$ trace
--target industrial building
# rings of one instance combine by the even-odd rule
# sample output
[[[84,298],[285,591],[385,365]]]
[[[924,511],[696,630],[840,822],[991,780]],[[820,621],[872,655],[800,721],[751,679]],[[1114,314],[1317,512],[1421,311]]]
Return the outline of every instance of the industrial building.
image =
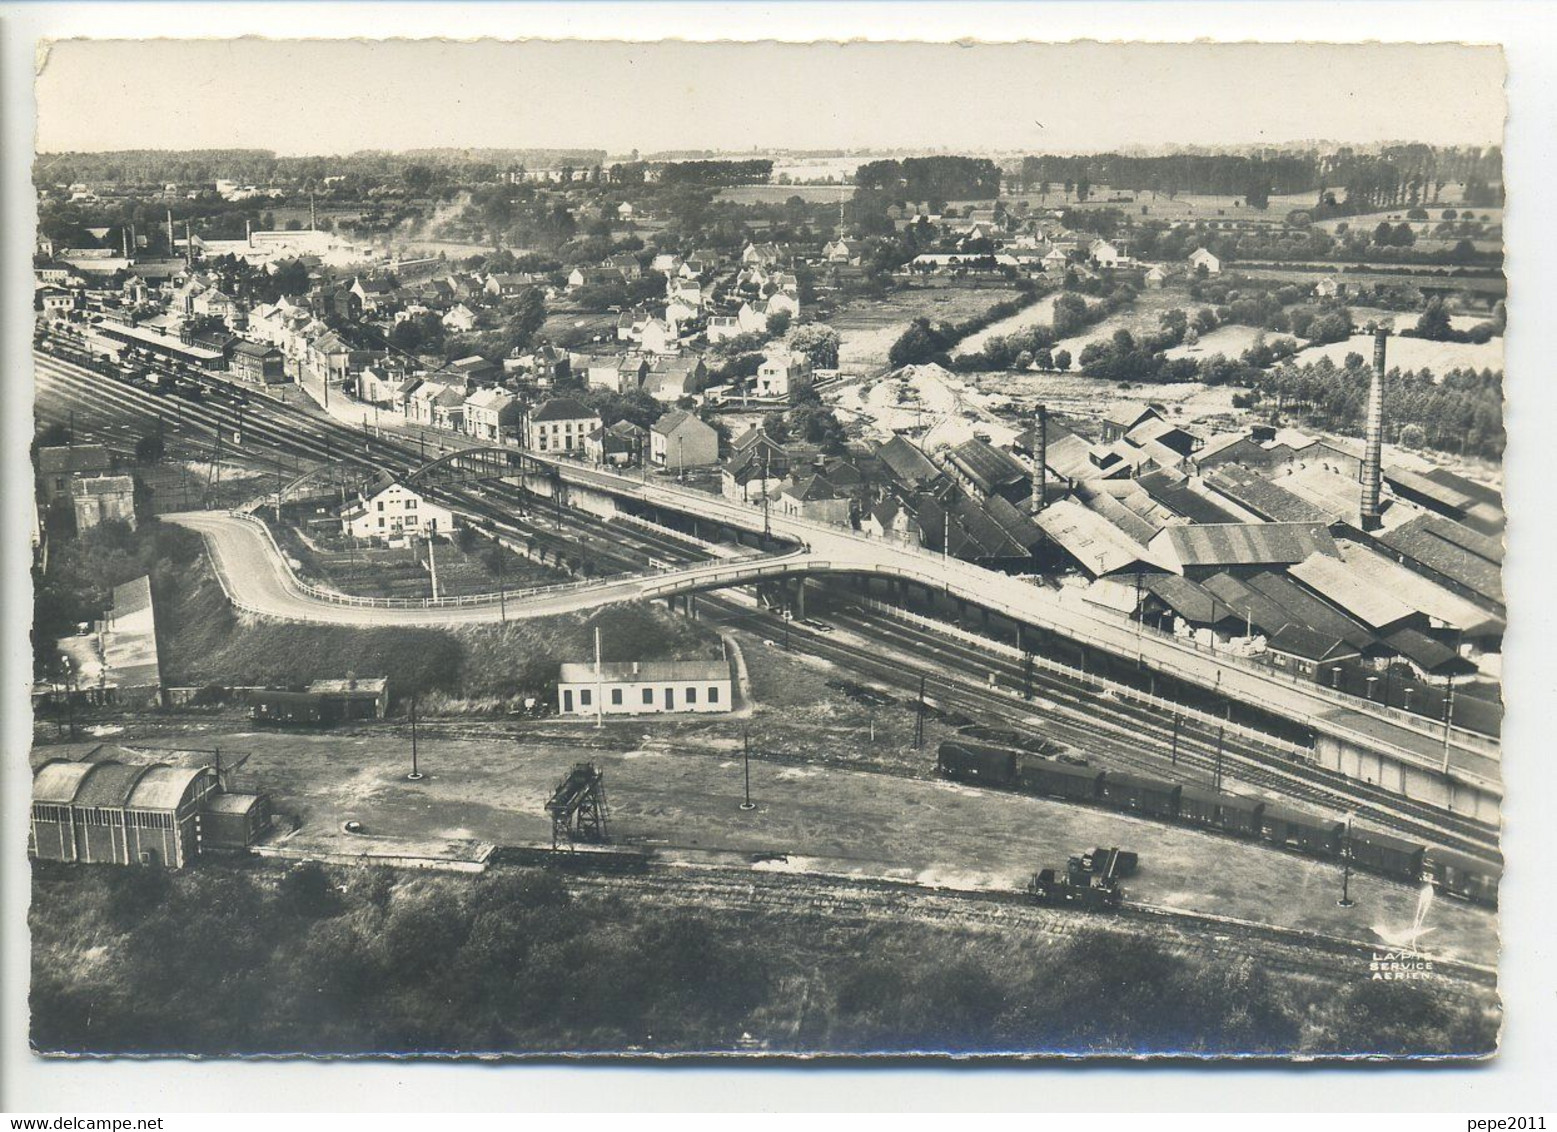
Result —
[[[37,859],[79,863],[142,865],[175,869],[188,867],[202,851],[245,850],[261,836],[270,823],[269,801],[261,794],[224,793],[213,767],[53,759],[35,768],[28,852]]]
[[[599,664],[565,663],[560,666],[558,681],[558,705],[561,715],[591,717],[602,714],[623,715],[674,713],[724,713],[733,710],[731,670],[727,659],[715,660],[627,662]]]

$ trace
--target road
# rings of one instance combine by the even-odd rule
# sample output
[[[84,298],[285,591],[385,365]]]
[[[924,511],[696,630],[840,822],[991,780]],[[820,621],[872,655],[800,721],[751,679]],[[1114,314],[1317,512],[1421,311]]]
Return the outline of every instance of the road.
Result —
[[[743,584],[806,570],[808,557],[802,552],[753,561],[704,563],[647,573],[508,592],[502,599],[495,595],[417,604],[333,595],[304,583],[297,577],[262,523],[255,518],[227,512],[197,511],[165,513],[160,519],[203,534],[225,593],[235,606],[252,614],[299,622],[372,626],[441,626],[488,623],[562,614],[627,601],[643,600],[724,585]]]
[[[1319,731],[1436,771],[1443,747],[1443,724],[1286,677],[1246,659],[1198,648],[1093,607],[1068,604],[1056,592],[1029,580],[795,517],[773,514],[768,518],[773,534],[808,546],[812,569],[880,576],[927,587],[1016,621],[1051,630],[1119,656],[1138,656],[1142,663],[1226,696],[1257,705]],[[244,430],[255,437],[360,464],[400,467],[416,462],[415,450],[407,438],[368,436],[286,406],[253,404]],[[565,483],[748,531],[762,530],[761,511],[710,494],[606,472],[566,460],[525,453],[531,461],[557,467]],[[276,575],[273,564],[252,608],[275,616],[358,624],[383,623],[384,609],[320,609],[301,588]],[[1501,793],[1498,741],[1454,728],[1447,749],[1455,777],[1487,793]],[[573,592],[548,594],[529,616],[677,592],[676,587],[651,591],[642,579],[586,583]],[[135,403],[145,412],[166,412],[166,402],[77,367],[40,356],[39,373],[76,387],[80,396],[90,389],[111,391],[114,400]],[[494,609],[474,604],[457,613],[441,609],[404,611],[419,624],[492,620]],[[256,544],[224,539],[223,561],[234,565],[227,581],[240,582],[246,566],[263,558]],[[196,416],[215,415],[205,406],[186,410]]]

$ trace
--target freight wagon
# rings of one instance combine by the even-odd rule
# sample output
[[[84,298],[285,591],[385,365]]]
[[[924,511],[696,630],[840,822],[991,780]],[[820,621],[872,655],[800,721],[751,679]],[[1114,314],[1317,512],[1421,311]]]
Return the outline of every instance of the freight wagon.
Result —
[[[1493,908],[1497,907],[1501,869],[1498,865],[1440,848],[1430,847],[1425,850],[1423,865],[1423,878],[1444,894]]]
[[[1074,801],[1095,802],[1100,795],[1103,772],[1087,767],[1074,767],[1063,763],[1032,760],[1023,763],[1018,773],[1018,783],[1021,788],[1031,793],[1063,798]]]
[[[1255,838],[1261,834],[1261,821],[1265,804],[1258,800],[1229,795],[1205,788],[1187,785],[1181,788],[1179,803],[1179,818],[1188,824],[1218,830],[1240,837]]]
[[[1350,858],[1356,866],[1408,883],[1415,883],[1421,876],[1425,847],[1387,834],[1354,828],[1348,838]]]
[[[1263,839],[1277,845],[1320,856],[1335,856],[1339,851],[1344,825],[1340,822],[1316,817],[1268,804],[1264,808],[1261,821],[1261,835]]]
[[[948,778],[980,785],[1007,787],[1013,784],[1016,778],[1016,751],[977,744],[952,741],[944,741],[938,747],[937,769]]]
[[[1105,805],[1118,810],[1136,812],[1160,818],[1171,818],[1177,816],[1180,791],[1179,786],[1129,774],[1109,771],[1104,774],[1101,789],[1101,798]]]

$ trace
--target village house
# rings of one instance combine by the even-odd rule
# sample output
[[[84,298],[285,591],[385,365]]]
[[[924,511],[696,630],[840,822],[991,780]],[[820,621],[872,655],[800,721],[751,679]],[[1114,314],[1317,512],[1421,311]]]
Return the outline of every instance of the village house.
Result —
[[[772,494],[789,474],[791,460],[787,449],[772,438],[760,426],[753,426],[732,442],[730,454],[721,462],[721,494],[727,499],[750,503]]]
[[[694,356],[656,358],[649,363],[642,379],[641,388],[657,401],[666,404],[674,404],[686,397],[694,396],[701,392],[706,382],[707,368],[701,357]]]
[[[824,476],[812,474],[805,474],[784,482],[778,488],[774,508],[780,514],[846,526],[851,518],[849,500],[833,487]]]
[[[42,447],[38,451],[39,478],[46,504],[70,498],[72,494],[72,482],[75,478],[105,475],[113,470],[113,461],[106,448],[98,444],[80,444],[76,445]]]
[[[808,355],[786,351],[775,351],[766,357],[759,367],[756,377],[756,397],[789,401],[811,377],[811,364]]]
[[[251,341],[239,341],[234,347],[228,360],[228,370],[237,380],[264,385],[283,383],[287,380],[283,352],[275,346]]]
[[[1187,258],[1191,268],[1197,271],[1203,268],[1207,274],[1218,274],[1221,270],[1221,261],[1217,256],[1202,247],[1191,252]]]
[[[656,714],[669,712],[708,713],[728,712],[733,708],[730,662],[701,660],[597,663],[563,663],[558,670],[558,711],[564,715],[591,717],[601,714]]]
[[[445,329],[461,333],[472,331],[477,326],[478,318],[477,313],[461,301],[453,306],[444,313],[440,320]]]
[[[649,429],[651,461],[659,467],[678,471],[686,467],[705,466],[718,462],[719,454],[718,434],[712,427],[691,413],[679,410],[673,410],[661,416]]]
[[[77,532],[83,532],[105,521],[124,521],[133,529],[135,525],[134,479],[126,475],[100,475],[88,477],[76,477],[71,484],[72,500]]]
[[[601,425],[600,416],[571,397],[559,397],[548,401],[529,417],[527,445],[537,453],[583,453],[587,436]]]
[[[357,501],[345,509],[341,515],[343,533],[359,538],[391,538],[408,533],[419,534],[448,533],[454,529],[455,523],[452,513],[425,498],[399,478],[385,474],[361,489]]]
[[[393,282],[386,278],[366,278],[359,276],[354,279],[350,292],[358,298],[363,313],[367,315],[375,314],[390,304],[395,288]]]
[[[622,467],[638,464],[648,443],[648,432],[640,426],[624,419],[609,426],[596,428],[585,437],[585,457],[596,464]]]
[[[504,390],[493,387],[479,390],[466,398],[464,404],[464,428],[467,435],[477,439],[497,444],[506,443],[519,434],[522,422],[522,407],[518,399]]]

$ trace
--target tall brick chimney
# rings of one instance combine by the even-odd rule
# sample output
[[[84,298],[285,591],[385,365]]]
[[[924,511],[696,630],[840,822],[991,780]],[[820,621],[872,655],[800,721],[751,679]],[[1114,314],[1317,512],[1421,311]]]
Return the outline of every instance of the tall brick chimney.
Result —
[[[1369,532],[1379,530],[1382,524],[1380,504],[1384,406],[1384,379],[1386,367],[1386,343],[1391,330],[1381,327],[1375,330],[1374,355],[1367,414],[1365,455],[1361,475],[1362,491],[1361,495],[1360,522],[1362,529]]]
[[[1034,454],[1035,468],[1032,485],[1032,509],[1034,516],[1043,510],[1046,500],[1047,458],[1047,419],[1046,406],[1041,404],[1037,408],[1037,412],[1034,433]]]

